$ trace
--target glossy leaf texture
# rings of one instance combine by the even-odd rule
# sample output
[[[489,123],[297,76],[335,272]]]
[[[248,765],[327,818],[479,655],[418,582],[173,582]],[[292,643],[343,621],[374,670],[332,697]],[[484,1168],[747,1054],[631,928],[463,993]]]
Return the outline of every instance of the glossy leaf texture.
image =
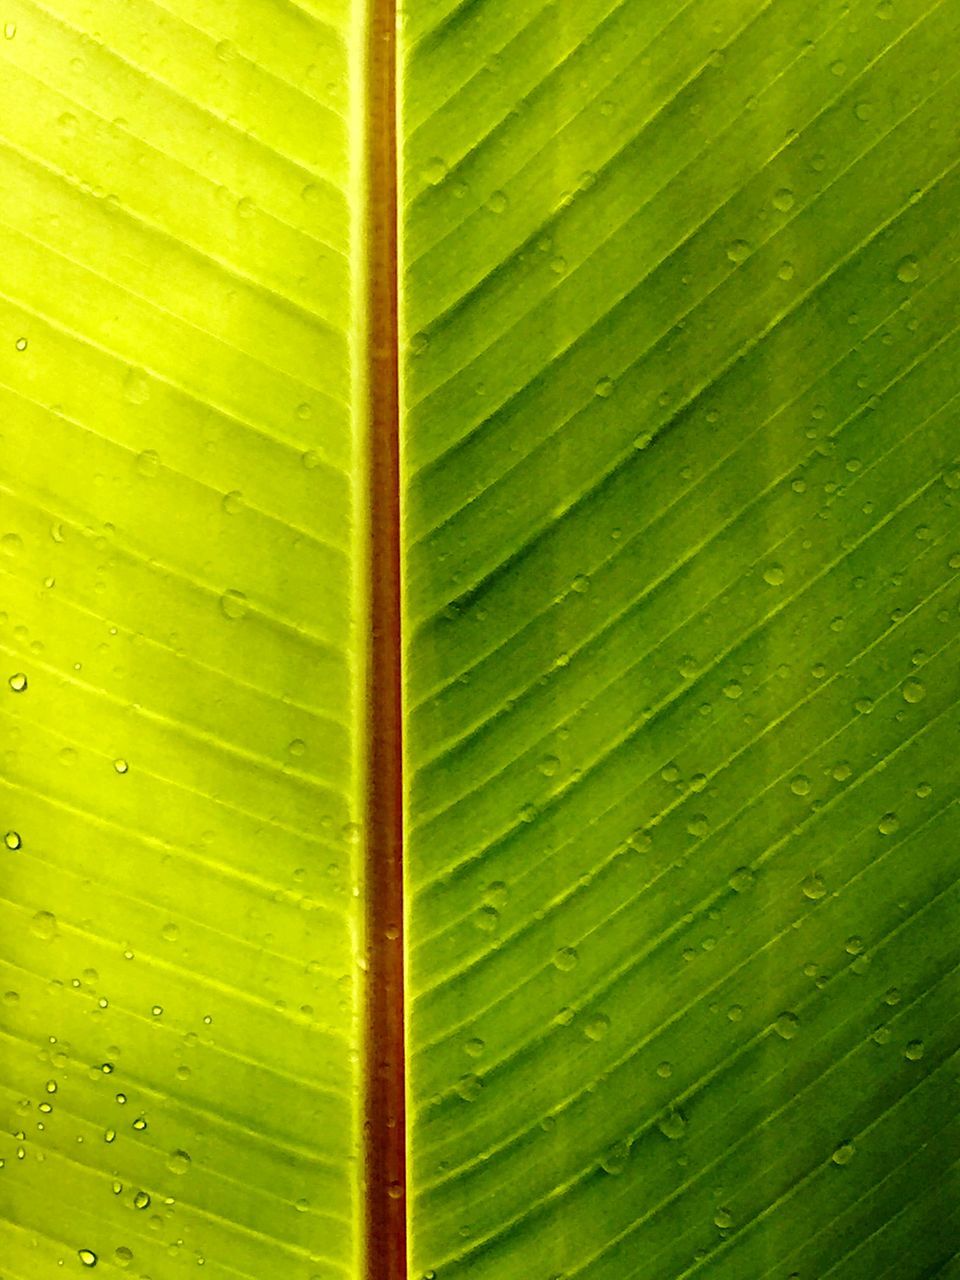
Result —
[[[910,1280],[956,1273],[958,1186],[958,604],[960,600],[958,141],[960,5],[953,0],[582,0],[423,0],[406,8],[402,37],[404,425],[406,606],[408,991],[412,1276],[451,1280],[808,1280]]]
[[[3,625],[2,944],[0,1251],[7,1280],[119,1271],[156,1280],[198,1269],[211,1280],[324,1279],[358,1274],[358,751],[357,492],[355,245],[357,7],[340,0],[276,4],[261,0],[10,0],[3,12],[0,166]]]

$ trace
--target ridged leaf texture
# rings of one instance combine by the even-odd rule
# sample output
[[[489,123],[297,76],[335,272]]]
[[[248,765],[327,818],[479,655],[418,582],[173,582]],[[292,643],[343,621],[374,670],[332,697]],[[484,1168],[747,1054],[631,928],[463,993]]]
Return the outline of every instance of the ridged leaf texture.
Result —
[[[0,899],[4,999],[0,1054],[4,1118],[0,1266],[7,1280],[121,1272],[161,1280],[191,1270],[218,1280],[356,1276],[358,1251],[357,874],[358,563],[356,555],[357,417],[355,402],[353,55],[358,17],[346,3],[275,4],[233,0],[56,0],[6,5],[0,138],[3,530],[3,824],[7,834]]]
[[[411,5],[403,29],[405,393],[409,831],[407,837],[413,1275],[450,1280],[787,1280],[911,1280],[948,1274],[957,1245],[957,862],[958,344],[957,3],[724,0],[445,3]]]
[[[90,1274],[254,1280],[401,1280],[376,1244],[364,1121],[406,1145],[409,1280],[953,1280],[960,1248],[958,738],[960,578],[958,0],[410,0],[400,11],[352,0],[11,0],[1,15],[0,566],[3,570],[0,945],[0,1271],[7,1280]],[[378,822],[403,838],[406,1134],[370,1113],[370,1080],[386,1070],[364,1019],[380,947],[368,909],[390,869],[369,856]],[[376,604],[391,537],[401,560],[404,813],[372,812]],[[370,136],[397,128],[399,333],[370,307],[370,229],[390,197]],[[400,360],[398,493],[370,492],[389,396],[369,382],[395,341]],[[372,120],[372,28],[397,22],[397,111]],[[400,526],[379,541],[375,533],[400,499]]]

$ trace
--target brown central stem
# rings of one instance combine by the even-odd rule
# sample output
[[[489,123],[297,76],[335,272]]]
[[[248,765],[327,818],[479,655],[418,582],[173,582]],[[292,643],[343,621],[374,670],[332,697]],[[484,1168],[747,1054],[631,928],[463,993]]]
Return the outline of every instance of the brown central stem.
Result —
[[[396,60],[396,0],[371,0],[367,70],[367,226],[369,379],[370,669],[368,684],[367,907],[366,1094],[364,1123],[366,1280],[407,1280],[403,894],[402,864],[403,842],[398,334]]]

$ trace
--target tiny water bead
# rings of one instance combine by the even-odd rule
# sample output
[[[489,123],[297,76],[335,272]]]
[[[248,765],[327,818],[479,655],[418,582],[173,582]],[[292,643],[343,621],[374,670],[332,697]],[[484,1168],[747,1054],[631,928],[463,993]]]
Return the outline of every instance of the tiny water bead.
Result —
[[[899,262],[896,272],[897,280],[902,283],[915,283],[919,277],[919,266],[915,257],[907,256]]]
[[[772,201],[774,208],[781,212],[787,212],[792,208],[795,202],[795,196],[792,190],[784,187],[778,190],[775,194]]]
[[[16,693],[21,693],[27,690],[28,684],[28,679],[25,673],[19,672],[9,676],[8,682],[10,689]]]
[[[479,1096],[483,1087],[483,1080],[475,1074],[469,1073],[460,1077],[456,1087],[456,1092],[461,1099],[468,1102],[476,1100]]]
[[[614,388],[614,381],[609,377],[602,377],[596,383],[594,389],[594,393],[597,397],[604,398],[608,398],[613,394]]]
[[[686,1120],[681,1111],[676,1109],[671,1109],[662,1115],[658,1122],[658,1127],[663,1136],[672,1141],[676,1141],[683,1137],[686,1127]]]
[[[572,947],[562,947],[556,951],[553,960],[554,966],[559,970],[564,972],[572,970],[577,964],[579,958],[576,949]]]
[[[114,759],[113,766],[117,774],[124,775],[129,771],[129,763],[123,758]]]
[[[170,1153],[167,1163],[167,1169],[172,1173],[178,1175],[182,1175],[186,1173],[191,1165],[191,1157],[187,1152],[181,1149],[177,1149]]]
[[[137,1191],[133,1198],[134,1207],[138,1210],[145,1210],[151,1205],[151,1197],[147,1192],[141,1189]]]
[[[797,1035],[799,1027],[799,1019],[797,1015],[790,1011],[785,1011],[779,1015],[774,1025],[774,1029],[781,1038],[788,1041],[793,1039]]]
[[[745,892],[753,886],[755,878],[753,870],[745,865],[736,869],[731,875],[729,879],[730,888],[739,893]]]
[[[584,1033],[587,1038],[592,1041],[600,1041],[607,1033],[610,1026],[610,1020],[608,1016],[602,1013],[596,1015],[589,1020],[585,1026]]]
[[[248,611],[248,601],[244,593],[235,589],[229,589],[220,596],[220,609],[223,616],[228,620],[233,621],[242,619]]]
[[[925,1051],[925,1047],[922,1040],[917,1039],[911,1041],[907,1044],[904,1052],[907,1060],[912,1061],[919,1061],[923,1056]]]
[[[831,1158],[833,1163],[838,1166],[842,1166],[848,1164],[852,1159],[855,1154],[855,1146],[851,1141],[847,1140],[839,1144],[833,1153]]]
[[[904,701],[910,704],[916,704],[923,700],[925,693],[925,689],[923,684],[919,680],[911,678],[904,682],[901,690]]]
[[[92,1268],[96,1266],[98,1260],[97,1256],[92,1250],[86,1249],[80,1249],[78,1252],[78,1258],[83,1266]]]
[[[878,830],[881,835],[888,836],[896,833],[899,828],[900,824],[898,816],[892,812],[888,812],[882,816],[878,824]]]
[[[722,1207],[716,1211],[713,1221],[716,1227],[721,1230],[729,1230],[733,1225],[733,1217],[729,1209]]]
[[[813,902],[817,902],[823,897],[827,897],[827,887],[823,881],[823,877],[816,872],[812,872],[805,880],[801,887],[804,897]]]
[[[19,850],[22,846],[22,840],[19,833],[11,830],[6,833],[4,838],[4,842],[7,848],[12,851]]]
[[[738,239],[731,242],[727,249],[727,256],[730,261],[735,264],[741,264],[750,256],[751,250],[749,243],[746,240]]]

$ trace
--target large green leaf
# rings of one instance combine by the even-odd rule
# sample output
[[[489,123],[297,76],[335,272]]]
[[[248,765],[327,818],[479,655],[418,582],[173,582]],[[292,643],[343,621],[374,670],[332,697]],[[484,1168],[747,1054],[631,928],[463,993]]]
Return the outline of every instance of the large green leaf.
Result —
[[[958,136],[960,6],[953,0],[581,0],[423,0],[407,10],[403,37],[405,396],[410,1113],[413,1276],[500,1280],[761,1280],[907,1280],[954,1273],[958,1222],[958,702],[960,293]]]
[[[3,982],[0,1079],[5,1120],[0,1181],[0,1268],[7,1280],[41,1280],[91,1267],[163,1280],[200,1264],[217,1280],[356,1276],[358,1243],[357,871],[358,720],[356,448],[355,169],[360,7],[343,0],[164,0],[10,0],[3,12],[0,164],[3,613],[3,886],[0,894]]]

